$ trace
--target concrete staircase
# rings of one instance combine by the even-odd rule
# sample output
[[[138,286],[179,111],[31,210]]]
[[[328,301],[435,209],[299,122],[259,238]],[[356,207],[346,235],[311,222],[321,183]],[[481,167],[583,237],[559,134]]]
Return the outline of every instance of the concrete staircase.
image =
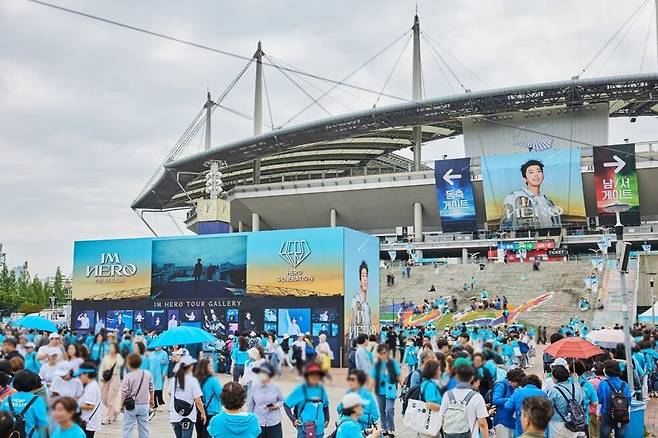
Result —
[[[523,313],[517,320],[528,324],[558,327],[568,321],[573,316],[584,320],[590,325],[593,312],[579,312],[578,299],[584,294],[593,305],[597,299],[586,290],[584,281],[593,271],[591,261],[586,261],[552,262],[541,263],[540,272],[533,272],[531,263],[488,263],[483,271],[473,264],[439,266],[437,270],[431,265],[413,267],[410,278],[402,278],[399,265],[381,271],[380,295],[382,307],[386,308],[395,303],[399,304],[403,300],[411,301],[419,305],[425,298],[432,300],[440,296],[453,295],[458,296],[460,309],[465,307],[469,302],[469,297],[475,295],[479,296],[481,289],[486,289],[492,299],[497,295],[506,295],[511,305],[517,306],[547,292],[553,292],[553,297],[547,302],[530,311]],[[471,276],[475,278],[475,292],[463,292],[464,283],[470,283]],[[393,273],[395,277],[395,287],[386,286],[386,273]],[[428,292],[432,283],[437,292]]]

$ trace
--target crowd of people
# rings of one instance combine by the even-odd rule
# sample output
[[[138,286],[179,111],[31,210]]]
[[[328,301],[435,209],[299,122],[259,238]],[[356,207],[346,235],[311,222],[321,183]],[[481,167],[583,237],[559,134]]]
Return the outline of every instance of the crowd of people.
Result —
[[[204,353],[199,345],[148,348],[153,335],[127,329],[121,334],[107,330],[82,336],[66,330],[48,334],[6,326],[0,333],[2,352],[0,363],[0,438],[92,437],[106,426],[120,420],[123,437],[131,437],[136,429],[139,438],[149,438],[152,418],[158,410],[166,409],[175,438],[208,437],[274,438],[283,437],[283,421],[290,421],[300,437],[394,437],[400,426],[395,413],[402,414],[406,427],[416,431],[419,402],[429,418],[436,418],[444,437],[583,437],[624,438],[628,427],[631,399],[658,395],[658,369],[654,333],[638,325],[632,329],[638,345],[633,348],[634,382],[626,382],[624,345],[605,355],[582,361],[544,357],[545,375],[528,371],[534,365],[536,344],[547,341],[546,326],[537,329],[520,326],[474,327],[463,324],[440,330],[434,327],[384,327],[379,335],[359,335],[354,341],[348,357],[347,391],[340,400],[330,400],[326,385],[330,375],[333,352],[322,335],[315,344],[311,336],[277,338],[273,333],[245,333],[227,338],[214,346],[219,355]],[[551,344],[565,336],[580,336],[588,327],[574,318],[548,337]],[[286,395],[277,380],[285,368],[299,370],[300,383]],[[222,385],[216,372],[220,369],[231,374],[233,380]],[[332,411],[338,420],[331,423]]]

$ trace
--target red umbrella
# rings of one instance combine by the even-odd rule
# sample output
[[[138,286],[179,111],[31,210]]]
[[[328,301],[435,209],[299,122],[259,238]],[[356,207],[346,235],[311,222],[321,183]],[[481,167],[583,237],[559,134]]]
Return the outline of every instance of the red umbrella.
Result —
[[[600,354],[604,354],[605,351],[585,340],[578,337],[567,337],[550,345],[545,351],[547,353],[556,358],[561,357],[561,358],[582,359],[592,357]]]

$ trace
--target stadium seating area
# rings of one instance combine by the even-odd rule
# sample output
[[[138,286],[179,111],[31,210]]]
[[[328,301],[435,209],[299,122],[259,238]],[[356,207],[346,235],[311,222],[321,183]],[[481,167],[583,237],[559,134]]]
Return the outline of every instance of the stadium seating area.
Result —
[[[459,309],[467,308],[471,296],[479,296],[483,288],[487,290],[491,299],[498,295],[507,297],[511,306],[518,306],[548,292],[552,292],[553,296],[547,302],[519,315],[516,321],[534,325],[545,325],[549,327],[557,327],[568,322],[570,317],[575,317],[585,320],[588,325],[592,322],[593,311],[580,312],[578,305],[579,298],[584,295],[593,305],[599,297],[586,290],[584,280],[592,274],[592,263],[588,260],[583,261],[547,262],[541,264],[539,271],[533,271],[531,263],[488,263],[482,271],[476,264],[458,264],[435,267],[430,265],[412,267],[410,278],[402,277],[400,265],[394,265],[388,269],[382,269],[380,273],[380,286],[382,306],[386,308],[394,303],[399,304],[403,299],[420,305],[425,298],[432,301],[438,297],[452,295],[457,296]],[[476,278],[474,290],[464,290],[464,285],[470,283],[472,277]],[[387,274],[393,274],[395,278],[395,286],[387,286]],[[435,286],[436,292],[429,292],[431,285]]]

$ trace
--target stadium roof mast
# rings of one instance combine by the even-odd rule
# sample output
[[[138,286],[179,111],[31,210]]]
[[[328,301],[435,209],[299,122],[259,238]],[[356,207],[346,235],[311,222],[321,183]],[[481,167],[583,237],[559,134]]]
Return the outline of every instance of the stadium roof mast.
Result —
[[[420,46],[420,27],[419,18],[416,12],[414,16],[414,23],[412,28],[413,32],[412,76],[412,100],[417,101],[422,100],[422,72]],[[422,126],[413,126],[413,141],[414,171],[420,171],[422,166]]]
[[[212,109],[215,104],[211,98],[211,94],[208,90],[207,95],[207,100],[204,106],[206,112],[205,119],[206,117],[205,124],[205,135],[204,150],[209,150],[211,147],[211,123]]]
[[[255,137],[262,133],[262,93],[263,79],[262,60],[263,54],[261,42],[259,40],[254,57],[256,61],[255,91],[254,100],[254,108],[253,133]],[[253,162],[253,184],[260,184],[261,158],[255,158]]]

